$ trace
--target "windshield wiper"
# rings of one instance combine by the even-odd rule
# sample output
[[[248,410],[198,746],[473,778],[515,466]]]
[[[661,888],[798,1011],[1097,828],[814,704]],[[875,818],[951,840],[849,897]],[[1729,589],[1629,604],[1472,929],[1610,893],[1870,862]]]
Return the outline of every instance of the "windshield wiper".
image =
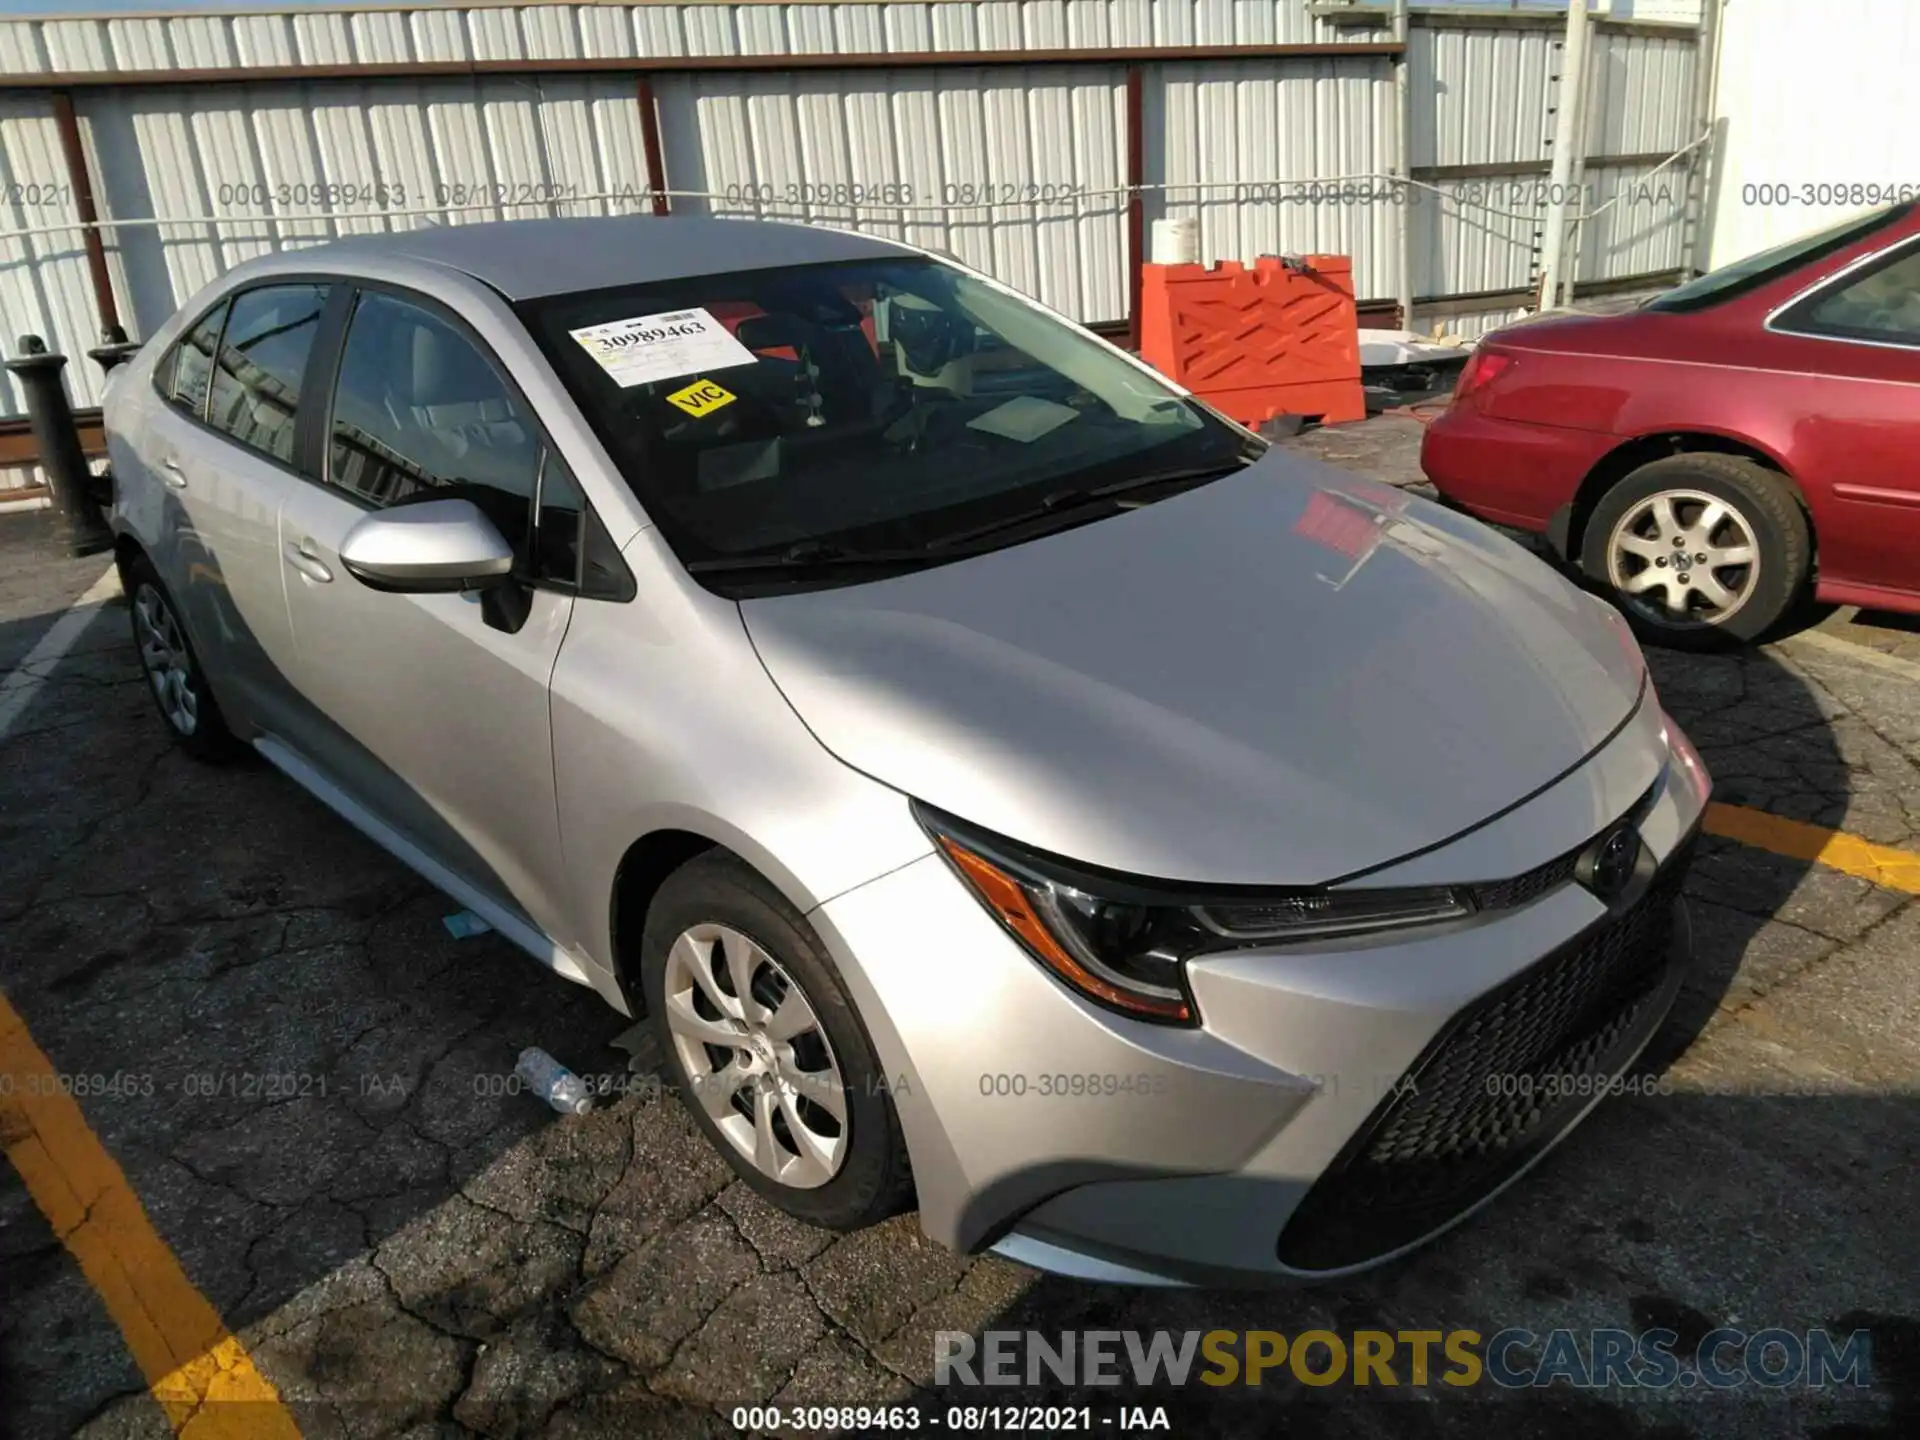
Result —
[[[1232,461],[1161,472],[1151,472],[1089,489],[1081,493],[1088,497],[1107,497],[1160,486],[1193,481],[1216,479],[1243,469],[1257,461],[1261,456],[1241,452]]]
[[[1240,454],[1232,462],[1143,474],[1093,487],[1073,488],[1048,493],[1035,507],[931,541],[928,549],[948,550],[985,537],[1055,519],[1065,520],[1090,507],[1116,504],[1121,508],[1134,508],[1154,502],[1145,499],[1130,502],[1122,498],[1138,492],[1168,486],[1185,486],[1222,477],[1245,468],[1259,457]]]
[[[1048,494],[1033,508],[970,529],[943,536],[917,548],[856,549],[813,540],[796,542],[779,552],[718,557],[689,561],[685,567],[690,573],[705,574],[848,567],[899,568],[942,561],[969,542],[1050,518],[1070,516],[1089,506],[1132,508],[1121,498],[1134,492],[1219,478],[1243,468],[1259,457],[1242,454],[1229,463],[1150,473],[1095,487],[1065,489]]]
[[[802,541],[776,553],[718,557],[687,562],[685,568],[691,573],[727,573],[855,566],[901,566],[927,563],[930,555],[923,549],[859,550],[813,541]]]

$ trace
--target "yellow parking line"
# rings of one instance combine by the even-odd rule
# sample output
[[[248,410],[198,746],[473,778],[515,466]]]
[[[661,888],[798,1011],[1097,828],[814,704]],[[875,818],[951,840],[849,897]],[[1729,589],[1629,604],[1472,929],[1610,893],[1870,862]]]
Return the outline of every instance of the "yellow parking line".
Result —
[[[1704,821],[1704,831],[1791,858],[1814,862],[1870,881],[1882,887],[1920,895],[1920,853],[1879,845],[1850,834],[1776,816],[1749,807],[1717,803],[1709,804]]]
[[[279,1396],[159,1236],[119,1166],[105,1150],[16,1011],[0,993],[0,1142],[42,1213],[106,1306],[174,1429],[189,1440],[299,1440],[299,1432]]]

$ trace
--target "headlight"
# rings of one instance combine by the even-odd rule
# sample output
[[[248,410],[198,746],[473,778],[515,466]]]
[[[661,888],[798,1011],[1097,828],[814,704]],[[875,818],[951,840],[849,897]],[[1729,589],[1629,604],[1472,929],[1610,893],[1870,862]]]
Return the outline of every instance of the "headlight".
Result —
[[[1107,1007],[1138,1018],[1171,1024],[1196,1024],[1184,967],[1192,956],[1312,938],[1322,939],[1445,921],[1471,914],[1474,905],[1465,893],[1448,887],[1341,891],[1322,889],[1203,892],[1115,875],[1090,873],[984,833],[916,804],[915,813],[957,875],[1034,958],[1075,990]]]

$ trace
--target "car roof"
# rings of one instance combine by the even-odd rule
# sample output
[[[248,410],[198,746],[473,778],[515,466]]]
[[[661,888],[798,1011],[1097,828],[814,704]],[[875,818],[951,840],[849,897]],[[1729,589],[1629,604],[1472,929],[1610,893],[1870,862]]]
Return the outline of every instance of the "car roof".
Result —
[[[912,248],[823,226],[707,217],[618,216],[522,220],[424,227],[402,232],[353,236],[296,252],[301,269],[323,268],[331,257],[396,257],[444,265],[472,276],[513,300],[769,267],[920,254]]]

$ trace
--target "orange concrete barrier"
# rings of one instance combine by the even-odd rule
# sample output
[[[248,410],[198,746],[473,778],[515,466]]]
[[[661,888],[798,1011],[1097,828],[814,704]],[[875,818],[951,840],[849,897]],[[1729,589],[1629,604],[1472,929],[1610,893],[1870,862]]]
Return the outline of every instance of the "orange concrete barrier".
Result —
[[[1365,419],[1355,295],[1348,256],[1305,256],[1301,269],[1274,257],[1259,257],[1251,268],[1233,260],[1206,265],[1143,265],[1140,356],[1163,373],[1245,425],[1255,426],[1284,413],[1320,417],[1328,423]]]

